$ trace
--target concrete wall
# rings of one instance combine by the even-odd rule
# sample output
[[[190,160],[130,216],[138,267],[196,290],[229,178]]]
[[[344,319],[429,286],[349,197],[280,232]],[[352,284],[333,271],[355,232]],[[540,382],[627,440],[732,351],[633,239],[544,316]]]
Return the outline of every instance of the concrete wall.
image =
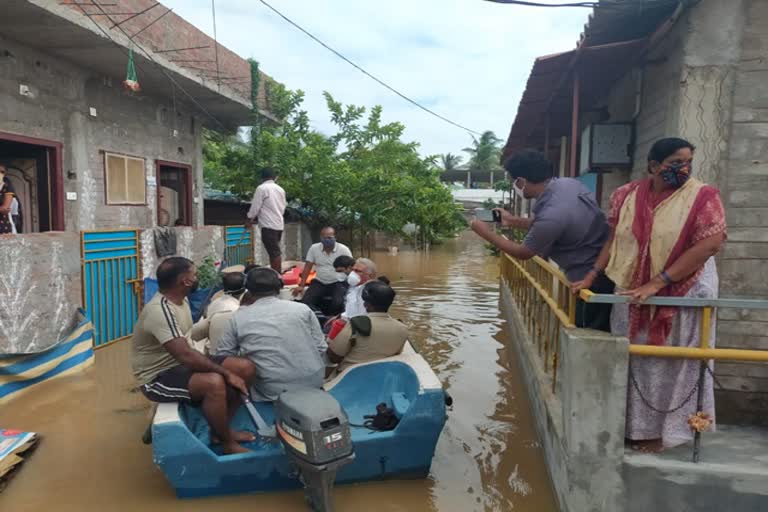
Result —
[[[224,250],[223,228],[219,226],[204,226],[200,228],[191,228],[185,227],[175,228],[177,244],[176,255],[186,257],[200,265],[206,257],[212,257],[217,261],[222,259]],[[145,230],[140,234],[141,252],[141,265],[144,278],[154,278],[156,269],[162,258],[157,256],[154,240],[153,230]]]
[[[603,207],[607,207],[610,192],[630,179],[645,177],[647,152],[654,141],[665,136],[677,136],[689,139],[697,148],[693,172],[698,178],[721,189],[729,228],[729,240],[718,260],[722,297],[768,298],[768,281],[760,278],[768,255],[768,200],[764,191],[768,181],[768,119],[768,62],[764,59],[768,46],[768,3],[757,0],[703,0],[683,14],[669,34],[645,60],[644,64],[615,85],[606,99],[612,121],[630,121],[635,104],[632,74],[642,73],[641,107],[635,118],[636,144],[632,174],[612,173],[603,177]],[[721,419],[731,422],[765,423],[768,406],[768,367],[759,364],[721,363],[716,366],[720,382],[725,388],[717,391],[718,412]],[[768,349],[768,318],[765,314],[722,310],[719,314],[717,346]]]
[[[150,227],[156,224],[156,186],[147,186],[147,204],[143,206],[107,206],[104,195],[105,182],[104,151],[145,158],[146,177],[155,177],[155,161],[159,159],[191,165],[194,172],[193,194],[199,201],[193,204],[195,226],[202,223],[202,148],[200,122],[179,104],[175,110],[172,100],[153,95],[151,90],[134,97],[125,93],[118,78],[104,76],[16,43],[0,35],[0,131],[63,143],[63,179],[65,192],[77,192],[77,201],[65,201],[65,222],[67,231],[125,227]],[[30,87],[30,95],[19,94],[21,84]],[[96,117],[90,114],[91,107],[96,110]]]
[[[560,366],[556,393],[552,393],[552,376],[543,371],[544,366],[537,349],[528,336],[523,320],[506,285],[501,283],[501,309],[509,330],[512,347],[517,353],[520,372],[523,376],[553,485],[562,512],[612,512],[624,510],[621,470],[624,450],[624,416],[627,380],[627,340],[592,331],[580,330],[561,331],[558,356]]]
[[[766,439],[767,429],[718,425],[716,433],[703,433],[699,463],[691,462],[692,447],[690,443],[654,455],[624,449],[625,409],[628,374],[628,340],[598,332],[580,329],[561,331],[558,355],[559,365],[556,390],[552,392],[552,372],[546,373],[537,347],[532,343],[522,317],[506,284],[501,283],[501,310],[524,382],[552,482],[562,512],[676,512],[763,511],[768,503],[768,492],[765,485],[768,478]]]
[[[176,254],[193,260],[197,264],[201,264],[205,258],[210,257],[217,261],[222,260],[224,253],[224,226],[204,226],[199,228],[175,228],[177,239],[177,249]],[[286,223],[281,244],[283,251],[283,261],[294,260],[302,260],[308,247],[304,240],[308,228],[303,223]],[[158,257],[155,248],[153,230],[145,230],[140,234],[143,278],[154,278],[156,268],[162,259]],[[254,262],[259,265],[265,266],[269,264],[269,258],[261,242],[259,229],[254,229]]]
[[[739,15],[742,26],[740,51],[731,67],[733,87],[730,95],[732,103],[732,122],[725,157],[727,170],[720,182],[726,207],[729,230],[729,240],[721,257],[719,268],[721,276],[721,295],[768,299],[768,280],[764,279],[768,249],[768,196],[765,191],[768,184],[768,61],[764,58],[768,52],[768,3],[760,0],[730,2],[727,8],[733,10],[732,16]],[[718,378],[727,390],[717,392],[718,415],[768,425],[768,365],[733,363],[720,363],[717,367]],[[723,347],[768,349],[768,315],[760,312],[732,311],[719,311],[718,345]]]
[[[40,351],[54,344],[74,323],[76,310],[81,304],[81,282],[80,237],[75,233],[47,233],[21,236],[3,236],[0,258],[0,354]]]

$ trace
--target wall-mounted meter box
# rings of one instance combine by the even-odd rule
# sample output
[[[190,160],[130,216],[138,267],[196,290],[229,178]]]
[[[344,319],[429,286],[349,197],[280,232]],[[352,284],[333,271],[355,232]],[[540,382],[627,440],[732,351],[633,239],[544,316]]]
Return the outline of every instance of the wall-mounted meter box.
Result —
[[[582,133],[581,142],[580,169],[581,173],[596,172],[607,172],[614,168],[628,168],[632,166],[633,138],[634,128],[632,123],[600,123],[588,125]]]

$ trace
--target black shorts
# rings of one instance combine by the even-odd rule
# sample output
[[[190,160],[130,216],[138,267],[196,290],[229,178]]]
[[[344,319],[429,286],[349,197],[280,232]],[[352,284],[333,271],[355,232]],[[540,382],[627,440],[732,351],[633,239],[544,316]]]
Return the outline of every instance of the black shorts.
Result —
[[[280,244],[282,236],[282,231],[265,228],[261,228],[261,239],[270,259],[275,259],[281,257],[281,249]]]
[[[150,401],[162,403],[171,402],[182,402],[191,403],[192,401],[188,388],[190,380],[194,372],[183,366],[181,365],[164,371],[159,374],[150,382],[141,386],[140,388],[142,392]],[[209,359],[215,363],[221,365],[227,356],[208,356]]]

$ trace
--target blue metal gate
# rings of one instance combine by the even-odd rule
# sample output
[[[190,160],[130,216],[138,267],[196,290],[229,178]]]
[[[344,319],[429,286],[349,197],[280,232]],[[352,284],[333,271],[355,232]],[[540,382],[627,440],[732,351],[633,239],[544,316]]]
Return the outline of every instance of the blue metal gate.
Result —
[[[239,264],[246,265],[252,262],[254,253],[253,246],[253,229],[242,226],[225,226],[225,254],[224,259],[227,266]]]
[[[96,348],[131,336],[134,324],[139,314],[139,293],[141,284],[139,259],[140,253],[138,230],[116,230],[112,231],[81,231],[83,307],[94,326],[94,344]]]

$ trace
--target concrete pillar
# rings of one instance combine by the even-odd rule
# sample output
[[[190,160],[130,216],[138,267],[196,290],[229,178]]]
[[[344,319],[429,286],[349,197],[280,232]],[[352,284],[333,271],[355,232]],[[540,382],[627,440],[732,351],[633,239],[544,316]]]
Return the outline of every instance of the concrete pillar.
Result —
[[[471,171],[467,171],[467,187],[468,189],[471,188]]]
[[[203,153],[203,147],[202,124],[196,120],[195,125],[197,128],[194,137],[194,150],[193,167],[192,171],[194,177],[193,181],[192,218],[192,225],[196,227],[204,226],[204,200]]]
[[[621,474],[624,452],[625,417],[627,392],[628,344],[627,338],[618,338],[607,333],[583,329],[562,330],[560,338],[560,357],[561,367],[557,393],[561,397],[564,440],[569,468],[569,480],[572,486],[571,501],[572,510],[622,510],[623,490]],[[603,504],[603,508],[593,508],[597,502]]]

